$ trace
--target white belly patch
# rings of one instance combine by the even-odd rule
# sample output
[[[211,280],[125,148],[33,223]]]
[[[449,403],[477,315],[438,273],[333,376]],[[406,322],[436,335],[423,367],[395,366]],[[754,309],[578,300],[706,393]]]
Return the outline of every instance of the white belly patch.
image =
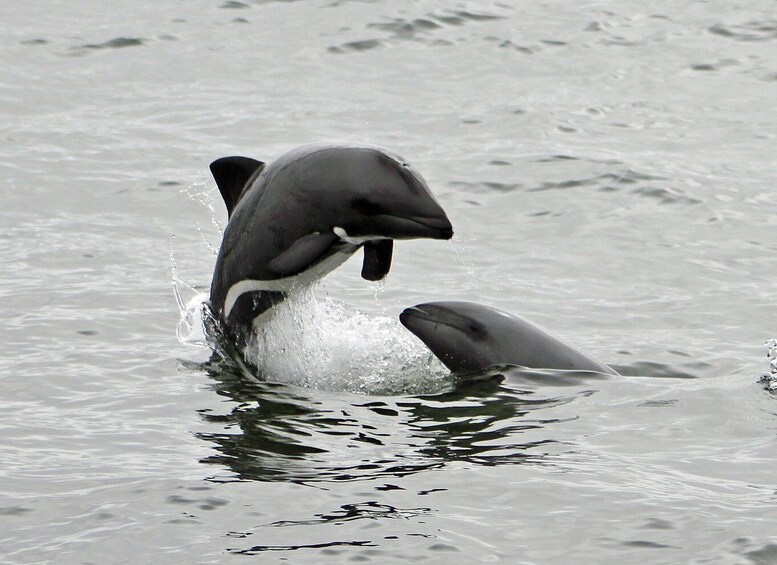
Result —
[[[223,309],[224,320],[228,318],[232,309],[237,301],[244,293],[258,291],[274,291],[288,293],[293,289],[309,285],[344,263],[352,255],[353,250],[347,252],[343,251],[335,253],[308,269],[297,275],[269,280],[244,279],[232,285],[229,289],[226,296]]]

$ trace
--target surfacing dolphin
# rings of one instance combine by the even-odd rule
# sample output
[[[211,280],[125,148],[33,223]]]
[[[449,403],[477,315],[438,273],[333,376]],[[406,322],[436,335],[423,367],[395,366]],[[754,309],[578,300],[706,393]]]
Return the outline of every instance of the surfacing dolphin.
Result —
[[[246,157],[226,157],[212,162],[211,170],[227,207],[229,218],[216,264],[210,291],[210,308],[224,331],[240,345],[244,345],[255,319],[273,306],[284,300],[291,289],[311,283],[333,270],[360,248],[364,248],[362,277],[371,281],[383,279],[390,269],[394,239],[430,238],[450,239],[453,234],[451,223],[420,175],[397,155],[373,146],[334,144],[316,144],[301,147],[285,154],[269,165]]]
[[[529,368],[590,371],[615,375],[619,374],[608,366],[596,361],[584,353],[528,321],[506,312],[484,305],[468,302],[445,301],[421,304],[407,309],[400,315],[401,323],[423,341],[435,355],[454,373],[465,373],[482,371],[493,365],[510,364]]]

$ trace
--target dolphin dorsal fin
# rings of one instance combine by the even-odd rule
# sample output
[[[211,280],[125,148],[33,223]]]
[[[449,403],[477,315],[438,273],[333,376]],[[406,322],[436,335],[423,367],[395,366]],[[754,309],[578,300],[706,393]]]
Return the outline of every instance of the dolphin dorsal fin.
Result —
[[[211,163],[210,168],[220,192],[226,205],[229,218],[237,205],[248,182],[254,177],[259,174],[264,167],[264,163],[254,159],[240,156],[232,156],[219,159]]]

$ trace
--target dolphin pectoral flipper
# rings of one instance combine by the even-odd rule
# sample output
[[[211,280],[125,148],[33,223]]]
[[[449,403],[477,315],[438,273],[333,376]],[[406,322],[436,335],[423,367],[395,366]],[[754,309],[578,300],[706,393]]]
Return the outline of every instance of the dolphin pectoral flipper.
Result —
[[[263,162],[251,158],[236,156],[221,158],[211,163],[210,168],[228,211],[228,216],[231,217],[233,211],[240,199],[245,188],[249,186],[249,181],[263,170],[264,166]]]
[[[382,239],[384,240],[369,241],[363,245],[364,253],[363,264],[361,274],[363,279],[371,281],[377,281],[381,280],[388,274],[391,265],[393,250],[393,240],[389,239]]]
[[[305,270],[322,258],[339,239],[333,232],[314,232],[298,239],[285,251],[268,263],[269,270],[280,277],[292,276]]]

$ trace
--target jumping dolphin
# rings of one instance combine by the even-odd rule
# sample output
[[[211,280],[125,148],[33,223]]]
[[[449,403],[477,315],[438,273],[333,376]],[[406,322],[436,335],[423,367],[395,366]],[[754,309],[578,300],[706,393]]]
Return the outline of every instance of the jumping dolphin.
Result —
[[[371,145],[316,144],[304,146],[285,154],[269,165],[246,157],[227,157],[214,161],[210,168],[226,205],[229,216],[215,268],[210,291],[210,309],[230,337],[243,345],[255,318],[284,299],[291,289],[311,283],[336,268],[362,246],[365,250],[361,276],[368,280],[381,280],[390,270],[394,239],[428,238],[449,240],[453,234],[451,223],[420,175],[399,156]]]
[[[591,371],[615,375],[619,374],[608,366],[594,360],[587,355],[537,326],[512,314],[484,305],[468,302],[429,302],[406,309],[400,316],[401,323],[423,341],[438,358],[454,373],[463,373],[481,371],[493,365],[508,364],[532,368]]]

